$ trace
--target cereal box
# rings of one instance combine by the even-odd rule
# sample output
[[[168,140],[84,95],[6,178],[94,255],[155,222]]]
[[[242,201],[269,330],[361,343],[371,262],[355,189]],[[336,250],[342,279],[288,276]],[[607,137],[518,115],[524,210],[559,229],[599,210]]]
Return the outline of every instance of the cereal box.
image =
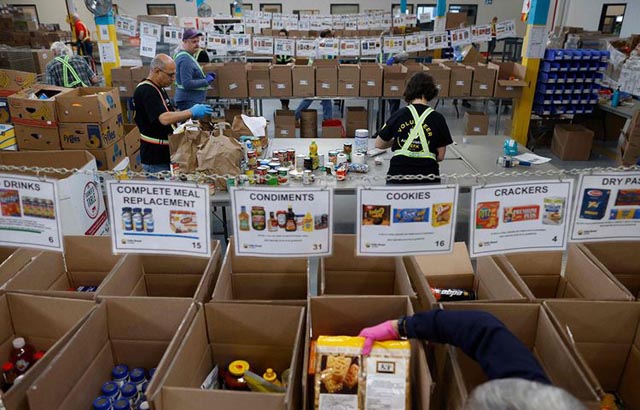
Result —
[[[499,215],[500,201],[492,201],[490,202],[482,202],[478,203],[476,211],[476,229],[497,229],[499,222]]]

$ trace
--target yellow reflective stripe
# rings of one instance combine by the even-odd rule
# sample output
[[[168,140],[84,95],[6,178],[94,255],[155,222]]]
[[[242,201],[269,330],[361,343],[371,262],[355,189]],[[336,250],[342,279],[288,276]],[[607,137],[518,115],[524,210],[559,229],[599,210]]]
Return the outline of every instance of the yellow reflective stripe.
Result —
[[[429,151],[428,142],[424,133],[423,124],[426,119],[434,110],[429,106],[421,116],[418,116],[417,111],[413,105],[408,105],[407,107],[412,115],[414,122],[414,126],[411,130],[401,149],[394,151],[393,156],[401,155],[414,158],[427,158],[436,160],[436,156]],[[420,140],[422,147],[422,151],[418,152],[409,151],[409,148],[416,138]]]
[[[179,56],[184,55],[186,55],[193,60],[193,61],[199,69],[203,77],[206,79],[206,75],[194,56],[189,53],[185,51],[181,51],[175,55],[174,60],[176,60]],[[184,89],[183,85],[178,84],[177,79],[178,78],[176,75],[176,82],[175,80],[176,87],[180,89]],[[208,90],[208,87],[200,87],[193,90],[204,91]]]
[[[63,65],[63,79],[64,87],[69,88],[73,88],[75,85],[80,84],[84,87],[88,87],[79,77],[75,69],[71,65],[68,61],[69,57],[68,55],[63,58],[58,56],[54,59],[59,62]],[[75,81],[69,83],[67,77],[67,76],[70,69],[71,74]]]
[[[167,140],[159,139],[146,136],[141,134],[141,141],[144,141],[152,144],[161,145],[169,145],[169,141]]]

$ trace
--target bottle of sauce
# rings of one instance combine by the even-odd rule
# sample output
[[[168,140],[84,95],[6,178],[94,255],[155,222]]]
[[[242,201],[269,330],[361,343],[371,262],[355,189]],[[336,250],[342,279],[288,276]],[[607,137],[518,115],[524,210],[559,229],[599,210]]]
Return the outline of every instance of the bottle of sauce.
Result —
[[[286,225],[287,215],[287,211],[282,210],[278,210],[276,213],[278,227],[282,229],[285,229]]]
[[[286,219],[285,230],[288,232],[293,232],[297,230],[297,226],[296,215],[293,211],[292,209],[292,205],[289,205],[288,208]]]
[[[268,382],[278,385],[282,385],[278,379],[277,378],[277,374],[272,368],[268,368],[264,374],[263,375],[263,379]]]
[[[29,345],[25,342],[25,339],[21,337],[17,337],[12,341],[13,349],[10,356],[10,361],[14,364],[16,371],[18,375],[24,374],[28,369],[30,365],[34,362],[33,356],[34,354],[34,350],[33,346]]]
[[[246,211],[246,207],[245,206],[241,206],[241,211],[239,215],[239,229],[242,231],[250,231],[249,215]]]
[[[318,151],[318,147],[315,141],[316,140],[312,140],[309,146],[309,157],[310,157],[312,161],[312,165],[311,169],[314,170],[318,169],[319,164]]]
[[[275,216],[274,212],[270,212],[270,215],[268,229],[269,232],[277,232],[279,227],[277,218]]]
[[[2,383],[2,391],[5,392],[14,384],[15,379],[17,375],[15,370],[15,366],[10,362],[5,362],[2,367],[2,374],[3,378]]]
[[[249,363],[243,360],[237,360],[230,363],[228,367],[228,371],[223,374],[224,384],[226,389],[231,390],[248,391],[250,390],[246,382],[243,377],[245,372],[250,369]]]
[[[314,221],[313,217],[310,212],[307,212],[304,217],[303,220],[303,225],[302,227],[304,232],[312,232],[314,227]]]

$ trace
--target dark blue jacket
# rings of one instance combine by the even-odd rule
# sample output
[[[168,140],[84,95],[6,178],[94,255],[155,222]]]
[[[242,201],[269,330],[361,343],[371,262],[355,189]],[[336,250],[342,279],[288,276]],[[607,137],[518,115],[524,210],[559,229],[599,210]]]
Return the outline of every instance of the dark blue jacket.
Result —
[[[409,338],[425,339],[432,342],[449,344],[460,348],[470,357],[478,362],[489,379],[518,378],[549,384],[551,383],[541,366],[531,352],[495,317],[487,312],[479,311],[459,311],[433,310],[417,313],[411,317],[406,317],[406,331]]]

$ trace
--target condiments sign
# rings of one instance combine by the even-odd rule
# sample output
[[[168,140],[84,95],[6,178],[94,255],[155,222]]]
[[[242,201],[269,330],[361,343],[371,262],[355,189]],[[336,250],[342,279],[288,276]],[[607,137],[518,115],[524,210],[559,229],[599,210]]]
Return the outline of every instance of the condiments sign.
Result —
[[[429,186],[388,188],[384,187],[359,188],[357,194],[357,235],[358,241],[357,254],[371,256],[375,255],[394,256],[451,252],[454,240],[455,220],[458,189],[457,184],[448,186]]]
[[[333,191],[329,189],[317,188],[300,189],[288,188],[268,189],[258,188],[236,188],[231,190],[231,198],[236,251],[237,255],[245,255],[265,257],[298,257],[331,255],[332,251]]]
[[[205,185],[201,186],[190,183],[176,183],[161,181],[107,181],[107,187],[109,203],[109,211],[112,227],[112,245],[114,253],[138,253],[188,255],[207,257],[211,256],[210,229],[210,208],[209,187]]]
[[[19,175],[0,174],[0,236],[0,246],[37,248],[52,251],[63,251],[63,245],[61,229],[57,187],[55,181],[48,181],[41,178]]]
[[[544,181],[498,184],[472,187],[470,230],[471,245],[470,254],[473,257],[512,252],[562,250],[566,249],[571,206],[573,180],[564,181]]]

